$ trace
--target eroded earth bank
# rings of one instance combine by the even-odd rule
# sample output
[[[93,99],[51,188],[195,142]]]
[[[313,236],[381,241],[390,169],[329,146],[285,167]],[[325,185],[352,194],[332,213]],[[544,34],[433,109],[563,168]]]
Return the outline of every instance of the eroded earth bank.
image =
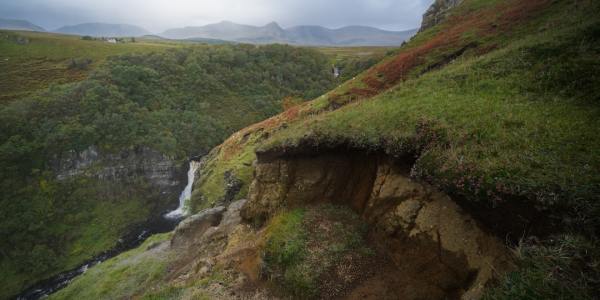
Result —
[[[137,295],[174,295],[186,299],[202,296],[210,299],[316,298],[367,299],[471,299],[480,297],[485,286],[506,271],[514,268],[510,254],[504,242],[489,231],[448,196],[426,184],[410,179],[410,160],[356,150],[336,150],[321,151],[303,149],[289,153],[259,153],[254,178],[249,191],[249,199],[236,201],[209,209],[190,217],[180,224],[175,232],[150,241],[128,257],[90,271],[102,273],[128,269],[133,265],[158,266],[166,275],[148,275],[147,280],[164,283],[149,290],[139,290]],[[131,287],[117,283],[117,287],[131,293]],[[56,296],[68,297],[70,289]],[[86,284],[80,280],[73,285]]]

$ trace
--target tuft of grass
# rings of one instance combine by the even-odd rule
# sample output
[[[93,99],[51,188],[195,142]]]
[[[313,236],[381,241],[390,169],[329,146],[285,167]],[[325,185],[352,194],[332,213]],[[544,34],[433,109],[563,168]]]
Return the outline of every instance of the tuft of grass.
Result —
[[[265,262],[265,273],[274,282],[279,285],[283,292],[297,298],[305,299],[318,297],[326,288],[322,281],[323,277],[331,276],[333,268],[342,261],[345,255],[353,253],[359,256],[368,256],[373,253],[366,245],[364,239],[368,228],[349,208],[330,205],[322,205],[317,207],[300,208],[283,212],[273,217],[267,227],[263,257]]]
[[[150,292],[146,294],[145,294],[139,299],[142,300],[168,300],[181,299],[185,292],[185,288],[175,287],[169,286],[167,287],[155,292]]]
[[[516,271],[508,274],[494,287],[488,290],[483,299],[488,300],[537,299],[596,299],[600,292],[600,244],[578,236],[564,235],[552,238],[542,243],[531,240],[522,242],[515,251],[519,260],[520,268]]]

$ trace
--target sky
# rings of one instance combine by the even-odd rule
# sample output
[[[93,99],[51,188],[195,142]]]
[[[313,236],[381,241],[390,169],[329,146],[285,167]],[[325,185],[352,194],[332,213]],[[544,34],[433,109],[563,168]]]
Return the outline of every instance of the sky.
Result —
[[[366,25],[391,30],[405,30],[419,27],[422,15],[434,0],[0,0],[0,18],[23,19],[50,30],[63,26],[89,22],[123,23],[141,26],[154,33],[158,33],[170,28],[189,26],[199,26],[219,22],[224,20],[245,24],[261,26],[273,21],[277,22],[284,28],[299,25],[319,25],[331,28],[337,28],[349,25]]]

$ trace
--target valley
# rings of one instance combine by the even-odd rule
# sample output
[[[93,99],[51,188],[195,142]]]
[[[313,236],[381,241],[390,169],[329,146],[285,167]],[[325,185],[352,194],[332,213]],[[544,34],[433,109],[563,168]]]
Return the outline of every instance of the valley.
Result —
[[[184,39],[206,32],[202,39],[174,40],[157,37],[125,37],[114,43],[99,38],[24,31],[0,31],[0,166],[1,299],[303,299],[596,299],[600,293],[600,134],[600,77],[600,4],[594,1],[548,0],[435,0],[423,14],[420,29],[402,45],[342,47],[303,42],[297,47],[277,23],[254,27],[231,22],[172,30],[171,37]],[[347,26],[355,35],[361,32],[357,26]]]

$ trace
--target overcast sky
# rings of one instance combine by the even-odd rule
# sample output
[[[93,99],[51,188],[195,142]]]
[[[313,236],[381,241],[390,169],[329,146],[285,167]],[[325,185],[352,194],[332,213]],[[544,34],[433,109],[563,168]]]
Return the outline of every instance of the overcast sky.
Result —
[[[225,20],[246,24],[261,25],[274,21],[285,27],[297,25],[319,25],[334,28],[350,25],[366,25],[392,30],[412,29],[419,26],[422,15],[433,0],[0,0],[0,18],[24,19],[51,30],[61,26],[88,22],[125,23],[138,25],[154,32],[161,32],[167,28],[204,25]]]

